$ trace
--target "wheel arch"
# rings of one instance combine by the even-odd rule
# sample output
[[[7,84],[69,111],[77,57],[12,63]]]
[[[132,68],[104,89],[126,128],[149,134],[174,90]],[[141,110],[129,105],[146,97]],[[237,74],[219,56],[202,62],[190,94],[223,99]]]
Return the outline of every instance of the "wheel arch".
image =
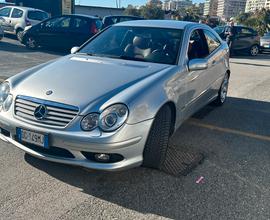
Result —
[[[176,106],[174,102],[172,101],[168,101],[162,105],[161,106],[157,112],[156,114],[158,114],[159,111],[165,106],[169,106],[170,109],[172,114],[171,120],[170,135],[170,136],[174,133],[175,129],[176,117]]]

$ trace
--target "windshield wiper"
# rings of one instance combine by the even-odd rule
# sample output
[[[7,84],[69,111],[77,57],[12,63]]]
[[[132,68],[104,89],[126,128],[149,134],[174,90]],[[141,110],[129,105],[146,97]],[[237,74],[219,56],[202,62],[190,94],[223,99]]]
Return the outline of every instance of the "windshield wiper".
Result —
[[[119,56],[120,59],[129,60],[138,61],[147,62],[149,62],[144,59],[143,58],[131,57],[123,55]]]
[[[95,54],[91,53],[78,52],[74,54],[81,55],[93,56],[97,56]]]

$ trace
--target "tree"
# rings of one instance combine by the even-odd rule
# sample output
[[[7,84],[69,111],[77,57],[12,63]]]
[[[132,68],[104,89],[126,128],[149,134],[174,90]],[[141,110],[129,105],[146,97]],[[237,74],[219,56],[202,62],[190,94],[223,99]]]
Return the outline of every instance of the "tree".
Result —
[[[164,19],[165,12],[159,7],[152,5],[144,5],[146,6],[141,6],[140,9],[141,16],[147,19]]]
[[[256,29],[260,35],[262,35],[266,32],[270,30],[270,10],[264,9],[264,8],[260,10],[257,10],[254,12],[247,13],[243,13],[238,16],[237,15],[236,21],[240,24]]]
[[[135,7],[131,5],[127,5],[129,6],[125,9],[124,13],[125,15],[136,16],[141,16],[140,10],[139,10]]]

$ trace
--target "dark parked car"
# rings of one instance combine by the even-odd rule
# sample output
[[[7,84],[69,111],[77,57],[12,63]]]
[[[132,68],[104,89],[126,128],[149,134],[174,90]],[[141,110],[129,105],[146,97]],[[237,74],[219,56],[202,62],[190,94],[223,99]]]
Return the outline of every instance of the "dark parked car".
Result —
[[[248,27],[240,26],[235,26],[233,27],[235,35],[233,43],[232,48],[234,52],[241,51],[245,51],[249,53],[250,55],[255,56],[259,53],[260,47],[260,38],[257,32],[253,29]],[[214,29],[220,36],[223,40],[226,40],[226,33],[229,26],[219,26],[215,28]]]
[[[102,23],[103,21],[103,28],[105,28],[114,24],[126,21],[139,20],[143,20],[144,18],[136,16],[106,16],[105,18],[104,16]]]
[[[77,46],[82,44],[102,29],[102,21],[96,17],[81,15],[65,15],[63,16],[59,16],[48,19],[32,27],[28,30],[23,33],[22,42],[24,44],[29,48],[33,49],[39,46],[66,49],[70,50],[72,47]]]
[[[261,51],[270,51],[270,31],[266,33],[265,34],[263,37],[262,36],[260,41]]]

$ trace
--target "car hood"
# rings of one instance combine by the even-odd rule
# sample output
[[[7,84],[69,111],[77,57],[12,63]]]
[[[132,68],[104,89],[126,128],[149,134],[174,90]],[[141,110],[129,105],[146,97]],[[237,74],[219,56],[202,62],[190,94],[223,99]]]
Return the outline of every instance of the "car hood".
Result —
[[[264,36],[260,38],[263,40],[270,40],[270,34],[269,36]]]
[[[26,77],[16,86],[16,94],[39,98],[76,106],[82,110],[88,106],[92,102],[102,99],[105,101],[122,91],[126,88],[140,81],[153,74],[170,67],[169,65],[161,64],[137,62],[114,59],[93,57],[78,55],[69,55],[49,64]],[[48,90],[54,91],[51,95],[45,95]]]

